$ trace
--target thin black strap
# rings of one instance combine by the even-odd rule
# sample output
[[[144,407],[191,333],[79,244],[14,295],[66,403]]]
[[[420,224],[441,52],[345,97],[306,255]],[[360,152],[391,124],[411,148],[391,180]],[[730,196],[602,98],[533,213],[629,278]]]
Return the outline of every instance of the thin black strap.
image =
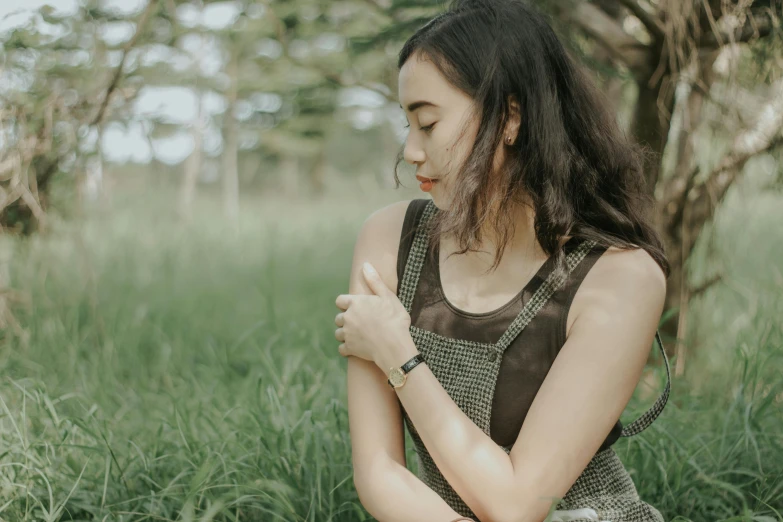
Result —
[[[670,382],[671,384],[669,362],[658,331],[656,332],[655,338],[658,344],[664,360],[666,370],[667,380],[664,390],[651,408],[634,421],[623,428],[619,437],[629,437],[638,434],[651,425],[663,410],[668,400],[670,392]]]
[[[428,229],[430,218],[437,213],[438,209],[432,200],[427,200],[418,223],[412,246],[408,254],[402,280],[399,285],[398,297],[408,313],[411,313],[412,305],[421,269],[427,253]]]
[[[412,199],[407,207],[400,236],[398,248],[397,267],[397,276],[398,280],[396,292],[399,295],[408,256],[413,243],[417,223],[428,200],[424,199]]]
[[[583,260],[596,244],[592,239],[583,242],[566,256],[566,273],[556,278],[556,272],[551,272],[543,283],[526,303],[523,308],[494,346],[494,350],[501,354],[508,348],[513,341],[544,306],[550,298],[565,282],[577,265]]]

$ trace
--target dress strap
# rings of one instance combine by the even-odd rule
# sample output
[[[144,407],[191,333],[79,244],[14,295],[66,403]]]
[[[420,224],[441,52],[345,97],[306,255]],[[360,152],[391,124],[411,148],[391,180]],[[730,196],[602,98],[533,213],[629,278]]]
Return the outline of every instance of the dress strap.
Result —
[[[651,408],[634,421],[623,427],[620,437],[629,437],[638,434],[651,425],[664,409],[669,397],[671,385],[670,371],[669,362],[662,342],[660,336],[659,331],[656,331],[655,339],[659,346],[660,351],[663,357],[665,365],[667,380],[665,387],[663,391]]]
[[[578,247],[569,253],[566,257],[566,271],[558,277],[555,271],[551,272],[526,303],[523,308],[494,346],[495,351],[502,354],[542,308],[553,294],[561,287],[575,268],[598,243],[593,240],[585,240],[580,243]]]
[[[494,358],[503,353],[517,335],[522,331],[548,300],[562,285],[573,270],[598,243],[591,240],[586,240],[566,256],[567,272],[556,279],[554,270],[525,305],[520,313],[492,349],[495,353],[490,355]],[[663,391],[651,408],[634,421],[623,427],[620,437],[628,437],[638,434],[651,425],[663,410],[669,398],[671,383],[669,362],[658,331],[656,331],[655,339],[658,344],[665,363],[667,382]]]
[[[408,255],[401,283],[399,289],[398,297],[408,313],[411,313],[413,300],[416,290],[421,269],[426,258],[429,220],[439,210],[430,199],[425,206],[418,224],[413,242]]]

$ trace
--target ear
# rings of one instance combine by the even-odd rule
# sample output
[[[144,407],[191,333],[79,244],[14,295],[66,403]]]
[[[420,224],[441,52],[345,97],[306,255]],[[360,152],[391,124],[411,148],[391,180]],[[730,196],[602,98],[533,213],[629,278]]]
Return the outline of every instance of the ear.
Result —
[[[508,98],[509,112],[509,119],[507,123],[504,135],[512,136],[512,142],[516,141],[520,125],[521,125],[521,108],[516,96],[510,94]]]

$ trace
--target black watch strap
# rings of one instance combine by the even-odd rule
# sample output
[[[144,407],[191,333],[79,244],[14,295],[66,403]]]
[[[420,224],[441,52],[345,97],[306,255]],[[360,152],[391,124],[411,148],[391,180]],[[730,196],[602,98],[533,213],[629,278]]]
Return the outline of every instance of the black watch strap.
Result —
[[[424,354],[418,353],[402,365],[400,368],[403,373],[406,374],[408,373],[420,363],[425,362],[423,355]],[[394,387],[388,378],[387,383],[392,387]]]
[[[405,363],[401,366],[401,370],[405,373],[409,373],[412,369],[420,363],[424,362],[424,358],[422,354],[418,353]]]

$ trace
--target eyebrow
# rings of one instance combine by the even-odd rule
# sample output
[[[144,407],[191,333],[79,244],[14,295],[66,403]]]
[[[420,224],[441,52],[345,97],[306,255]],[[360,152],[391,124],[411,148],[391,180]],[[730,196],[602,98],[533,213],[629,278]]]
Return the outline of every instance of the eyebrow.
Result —
[[[413,112],[419,108],[425,106],[439,107],[437,105],[433,103],[428,101],[420,100],[421,101],[412,102],[412,103],[408,105],[408,112]],[[403,108],[401,104],[400,103],[400,108]]]

